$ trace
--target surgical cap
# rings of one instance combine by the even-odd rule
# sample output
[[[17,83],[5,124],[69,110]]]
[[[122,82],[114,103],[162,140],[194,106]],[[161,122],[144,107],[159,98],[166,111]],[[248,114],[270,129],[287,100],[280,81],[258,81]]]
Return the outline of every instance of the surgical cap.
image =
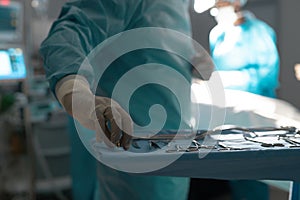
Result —
[[[213,7],[217,2],[222,1],[233,3],[237,1],[239,1],[237,0],[194,0],[194,8],[197,13],[201,13]],[[241,7],[245,5],[247,2],[247,0],[239,0]]]
[[[239,0],[236,0],[216,0],[216,2],[221,1],[233,3],[237,1],[238,1]],[[239,1],[240,1],[240,3],[241,7],[245,5],[247,2],[247,0],[240,0]]]

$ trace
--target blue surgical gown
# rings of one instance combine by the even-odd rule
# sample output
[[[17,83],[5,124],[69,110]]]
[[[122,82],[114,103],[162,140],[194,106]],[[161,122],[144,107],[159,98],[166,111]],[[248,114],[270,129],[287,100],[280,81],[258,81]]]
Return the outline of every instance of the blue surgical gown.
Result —
[[[251,13],[248,11],[244,11],[245,22],[238,26],[226,27],[218,25],[211,30],[209,37],[211,55],[217,70],[229,72],[240,72],[240,76],[244,76],[244,81],[237,81],[235,75],[230,77],[230,73],[226,78],[231,80],[224,80],[230,83],[224,87],[226,88],[240,90],[249,92],[269,97],[276,97],[276,89],[279,84],[278,80],[279,68],[279,57],[276,45],[276,36],[274,31],[270,26],[258,19]],[[269,198],[267,185],[261,182],[240,180],[241,181],[232,181],[230,182],[233,192],[233,199],[267,199]]]
[[[59,17],[54,23],[47,38],[43,41],[40,51],[44,59],[44,67],[53,93],[57,81],[66,76],[72,74],[76,74],[86,56],[99,44],[108,38],[124,31],[142,27],[159,27],[171,29],[187,35],[191,35],[190,28],[188,8],[189,4],[188,0],[94,0],[74,0],[65,4]],[[129,199],[133,200],[146,199],[186,199],[189,186],[189,178],[165,177],[161,177],[133,175],[115,170],[99,163],[99,183],[101,199]],[[127,72],[135,66],[150,63],[158,63],[167,65],[174,69],[184,76],[189,82],[191,78],[191,67],[187,61],[174,53],[156,49],[140,49],[121,56],[115,60],[99,81],[99,94],[103,96],[111,97],[116,82]],[[165,107],[168,117],[163,128],[170,129],[174,129],[178,128],[178,123],[181,119],[180,110],[188,109],[188,105],[179,105],[174,95],[168,90],[158,85],[147,84],[139,89],[133,96],[133,100],[131,101],[132,109],[130,112],[134,122],[142,126],[149,124],[149,117],[145,116],[145,112],[148,112],[150,106],[154,104],[160,104]],[[180,39],[170,44],[165,41],[161,41],[167,49],[169,45],[173,46],[178,42],[177,46],[191,50],[194,48],[191,44],[180,43]],[[178,88],[183,96],[189,97],[189,93],[190,87],[183,88],[178,83]],[[176,86],[176,79],[169,77],[170,83]],[[163,69],[158,69],[157,73],[168,75]],[[86,73],[86,78],[91,83],[90,77],[93,74]],[[147,77],[147,73],[141,73],[139,78]],[[123,99],[114,99],[119,102]]]
[[[245,18],[245,22],[239,26],[225,27],[218,25],[211,30],[209,37],[211,55],[217,70],[230,72],[240,72],[241,76],[245,77],[243,82],[236,82],[234,77],[230,77],[231,81],[227,88],[240,90],[270,97],[275,97],[277,88],[279,84],[278,80],[279,68],[279,57],[276,45],[276,36],[274,30],[268,25],[255,17],[249,12],[245,11],[244,14]]]

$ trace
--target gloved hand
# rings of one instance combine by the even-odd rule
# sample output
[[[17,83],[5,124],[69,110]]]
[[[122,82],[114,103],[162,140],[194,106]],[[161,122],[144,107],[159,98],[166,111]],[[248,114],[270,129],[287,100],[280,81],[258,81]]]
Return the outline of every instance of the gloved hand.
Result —
[[[128,113],[116,102],[112,99],[93,95],[90,89],[89,84],[85,78],[81,76],[69,75],[58,82],[56,86],[56,96],[66,111],[82,125],[87,128],[96,131],[96,137],[97,141],[103,140],[109,147],[118,146],[122,146],[126,150],[129,148],[133,130],[133,123]],[[102,135],[104,131],[105,136]]]

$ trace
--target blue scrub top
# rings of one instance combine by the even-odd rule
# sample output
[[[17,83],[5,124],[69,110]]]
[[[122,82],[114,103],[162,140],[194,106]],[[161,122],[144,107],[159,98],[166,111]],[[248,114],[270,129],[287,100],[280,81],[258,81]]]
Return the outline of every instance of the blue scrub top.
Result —
[[[227,27],[223,27],[220,25],[215,26],[211,31],[209,37],[211,55],[217,70],[224,71],[238,71],[249,77],[241,84],[237,84],[232,76],[232,83],[226,88],[246,91],[265,96],[272,97],[276,97],[276,89],[279,84],[278,80],[279,68],[279,57],[276,45],[276,36],[274,30],[269,25],[254,17],[254,15],[248,11],[244,11],[245,21],[243,24],[237,26]]]

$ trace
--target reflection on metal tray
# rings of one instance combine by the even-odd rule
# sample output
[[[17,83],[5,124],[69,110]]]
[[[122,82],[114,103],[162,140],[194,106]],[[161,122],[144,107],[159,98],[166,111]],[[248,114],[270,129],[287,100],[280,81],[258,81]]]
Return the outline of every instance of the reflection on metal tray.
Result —
[[[187,152],[196,152],[202,149],[207,149],[216,151],[233,150],[251,150],[271,148],[285,148],[300,147],[300,135],[298,131],[295,127],[283,127],[275,128],[271,127],[253,128],[249,129],[233,126],[227,127],[221,130],[217,129],[210,131],[202,130],[198,130],[194,132],[187,130],[178,131],[174,130],[167,130],[161,131],[156,134],[144,133],[142,137],[134,136],[129,152],[136,153],[148,153],[157,151],[166,153]],[[97,143],[94,141],[92,145],[97,152]],[[135,135],[139,135],[136,132]]]

